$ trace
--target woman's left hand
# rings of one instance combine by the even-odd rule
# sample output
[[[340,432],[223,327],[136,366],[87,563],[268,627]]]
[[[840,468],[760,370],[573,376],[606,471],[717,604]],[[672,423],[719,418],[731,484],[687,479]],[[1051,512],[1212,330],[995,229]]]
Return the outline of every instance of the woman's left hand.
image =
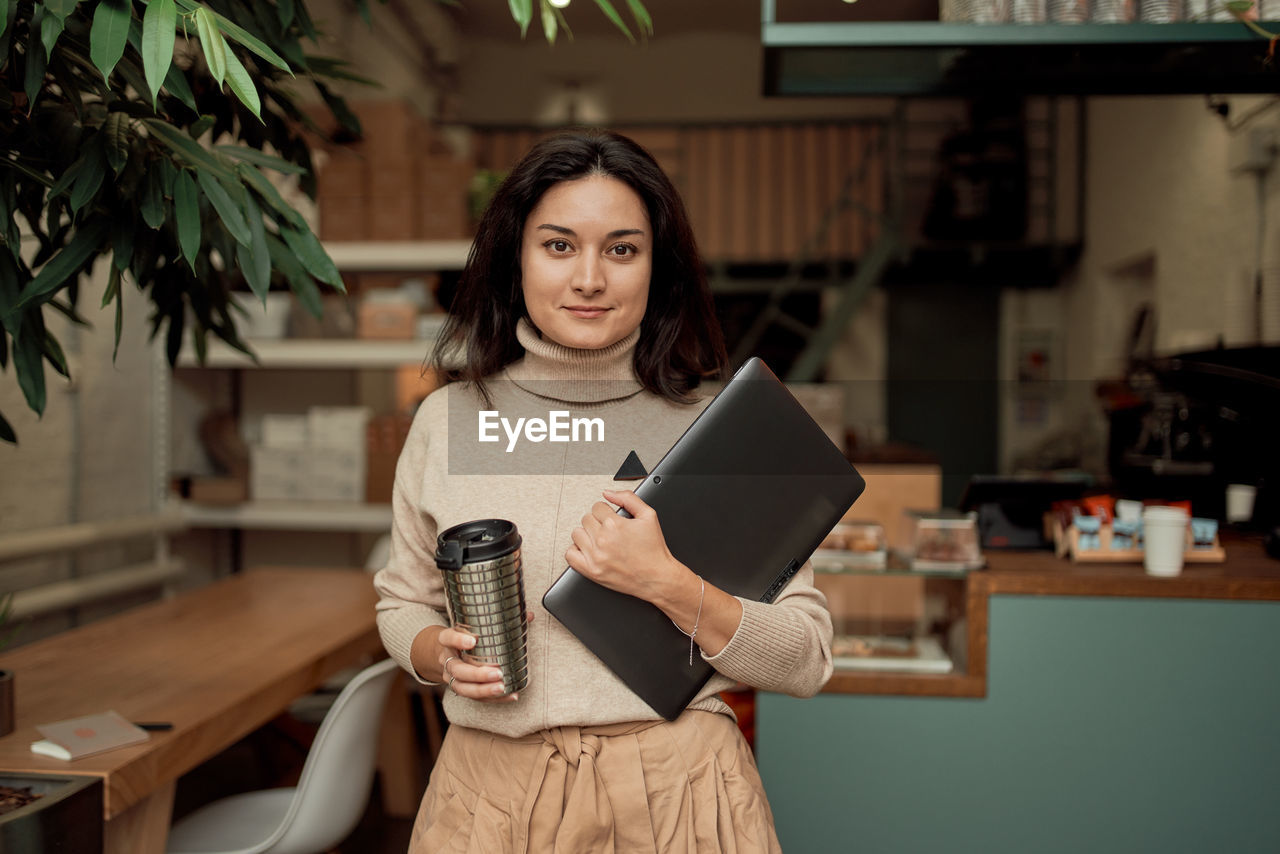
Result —
[[[611,504],[604,501],[596,502],[572,534],[573,544],[565,554],[569,566],[585,576],[609,588],[650,601],[660,601],[662,592],[690,571],[673,557],[667,546],[656,512],[640,498],[630,491],[607,490],[603,494],[607,500],[627,511],[632,519],[619,515]]]

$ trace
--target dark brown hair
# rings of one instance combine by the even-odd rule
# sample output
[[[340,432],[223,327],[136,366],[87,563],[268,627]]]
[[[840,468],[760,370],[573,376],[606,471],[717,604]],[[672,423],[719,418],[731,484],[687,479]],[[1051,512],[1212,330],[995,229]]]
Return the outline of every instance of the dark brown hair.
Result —
[[[653,234],[653,262],[647,305],[633,362],[638,379],[647,390],[672,400],[684,401],[703,378],[723,376],[728,358],[709,287],[686,210],[676,188],[648,152],[626,136],[602,130],[582,130],[555,135],[536,144],[504,180],[485,211],[432,359],[436,366],[456,364],[456,353],[463,356],[462,364],[445,372],[451,378],[475,383],[484,394],[483,380],[524,355],[516,336],[516,324],[527,315],[522,289],[520,251],[526,219],[547,190],[562,182],[597,175],[618,179],[637,193],[646,208]]]

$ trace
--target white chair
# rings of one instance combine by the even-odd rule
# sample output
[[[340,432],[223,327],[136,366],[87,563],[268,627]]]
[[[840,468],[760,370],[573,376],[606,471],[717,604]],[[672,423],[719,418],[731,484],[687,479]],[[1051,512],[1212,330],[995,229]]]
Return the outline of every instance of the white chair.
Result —
[[[167,847],[168,854],[320,854],[335,847],[355,828],[366,808],[374,775],[380,725],[388,690],[399,669],[393,660],[387,659],[364,669],[344,688],[325,717],[307,757],[297,786],[245,793],[218,800],[181,819],[171,827]]]

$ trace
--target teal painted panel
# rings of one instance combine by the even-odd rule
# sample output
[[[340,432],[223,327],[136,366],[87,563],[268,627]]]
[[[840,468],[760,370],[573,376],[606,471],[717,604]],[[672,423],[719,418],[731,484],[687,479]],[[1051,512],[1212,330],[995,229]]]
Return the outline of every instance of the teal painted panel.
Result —
[[[996,596],[991,599],[988,697],[980,700],[829,695],[803,700],[761,693],[757,709],[757,755],[785,852],[1038,852],[1279,852],[1280,835],[1280,603],[1100,598]]]

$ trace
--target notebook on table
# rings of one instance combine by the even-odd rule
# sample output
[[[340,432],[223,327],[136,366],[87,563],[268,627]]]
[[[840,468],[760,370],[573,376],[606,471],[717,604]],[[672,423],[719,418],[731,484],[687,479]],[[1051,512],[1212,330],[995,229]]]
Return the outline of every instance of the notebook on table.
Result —
[[[711,584],[743,598],[772,602],[865,488],[865,481],[763,361],[754,357],[746,362],[634,491],[657,512],[670,552]],[[569,568],[543,596],[544,606],[664,719],[675,720],[714,672],[700,657],[688,666],[689,640],[655,605],[599,585]]]

